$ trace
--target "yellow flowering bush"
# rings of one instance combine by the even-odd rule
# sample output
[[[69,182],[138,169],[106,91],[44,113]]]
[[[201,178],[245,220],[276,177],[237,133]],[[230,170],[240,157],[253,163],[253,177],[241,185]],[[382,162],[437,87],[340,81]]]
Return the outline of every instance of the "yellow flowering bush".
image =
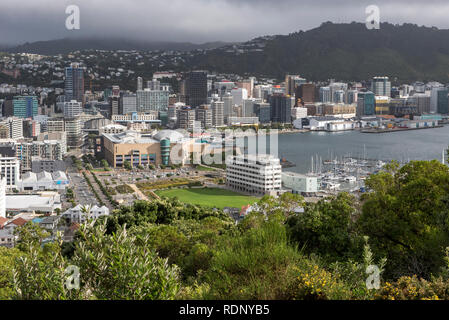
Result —
[[[393,282],[386,282],[376,295],[376,299],[391,300],[430,300],[449,299],[449,283],[440,277],[441,278],[435,278],[430,281],[419,278],[415,275],[413,276],[404,276]]]
[[[348,299],[351,297],[351,293],[341,281],[339,281],[338,277],[315,264],[311,264],[297,269],[298,274],[292,291],[293,295],[292,299],[311,300],[333,300]]]

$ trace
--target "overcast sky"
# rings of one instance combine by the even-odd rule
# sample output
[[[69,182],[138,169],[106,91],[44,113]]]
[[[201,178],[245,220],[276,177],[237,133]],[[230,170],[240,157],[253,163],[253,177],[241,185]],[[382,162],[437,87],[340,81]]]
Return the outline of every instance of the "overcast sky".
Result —
[[[286,34],[296,31],[314,28],[326,21],[339,22],[365,22],[365,7],[372,4],[379,5],[382,22],[402,23],[406,22],[449,29],[449,0],[315,0],[311,1],[299,0],[0,0],[0,44],[14,44],[44,40],[57,39],[70,36],[83,37],[87,36],[120,37],[128,37],[136,39],[160,41],[187,41],[197,43],[212,41],[245,41],[261,35]],[[64,27],[67,16],[65,12],[66,7],[73,4],[78,5],[80,9],[80,30],[69,31]]]

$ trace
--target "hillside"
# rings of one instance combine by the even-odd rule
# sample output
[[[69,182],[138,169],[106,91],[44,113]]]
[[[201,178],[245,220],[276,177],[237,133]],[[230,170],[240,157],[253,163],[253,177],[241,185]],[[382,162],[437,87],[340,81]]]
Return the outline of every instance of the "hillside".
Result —
[[[195,44],[187,42],[166,42],[140,41],[128,39],[119,39],[77,38],[65,38],[54,40],[33,42],[6,49],[5,51],[15,53],[19,53],[23,52],[40,54],[45,55],[50,55],[65,54],[79,50],[87,50],[91,49],[100,50],[140,50],[144,51],[163,50],[168,50],[189,51],[197,49],[211,49],[229,44],[224,42],[212,42],[201,44]]]
[[[442,30],[409,24],[400,25],[382,24],[380,30],[368,30],[363,23],[337,24],[327,22],[316,28],[305,32],[301,31],[286,35],[281,35],[256,39],[239,45],[223,47],[210,51],[205,55],[194,56],[188,63],[193,67],[231,73],[244,73],[281,78],[287,73],[297,73],[311,80],[325,80],[331,78],[342,80],[364,80],[376,75],[388,75],[392,79],[396,78],[403,81],[426,80],[435,80],[448,83],[449,65],[449,30]]]

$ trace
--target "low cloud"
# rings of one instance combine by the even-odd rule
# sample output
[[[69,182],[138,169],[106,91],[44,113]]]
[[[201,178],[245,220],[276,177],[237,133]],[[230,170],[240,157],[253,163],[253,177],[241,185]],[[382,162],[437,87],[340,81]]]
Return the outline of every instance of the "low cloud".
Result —
[[[75,0],[71,1],[27,0],[2,0],[1,7],[2,16],[0,20],[0,44],[12,44],[69,37],[125,37],[142,40],[165,41],[186,41],[198,43],[210,41],[244,41],[260,35],[282,34],[314,28],[326,21],[340,22],[365,21],[365,7],[372,4],[378,5],[381,11],[381,21],[396,23],[406,22],[449,29],[449,5],[447,1],[436,0],[432,1],[410,0],[390,1],[386,0],[370,1],[317,0],[313,1],[291,0],[128,0]],[[73,4],[78,5],[81,12],[81,29],[69,31],[65,29],[65,7]]]

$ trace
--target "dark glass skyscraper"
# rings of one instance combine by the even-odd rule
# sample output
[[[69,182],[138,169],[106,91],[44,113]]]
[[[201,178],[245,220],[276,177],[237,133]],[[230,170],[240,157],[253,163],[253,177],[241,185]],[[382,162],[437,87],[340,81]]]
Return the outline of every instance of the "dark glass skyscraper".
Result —
[[[82,68],[80,68],[78,64],[72,63],[70,67],[65,67],[65,100],[68,101],[75,100],[82,103],[83,102],[84,88],[84,73]]]
[[[286,123],[291,123],[291,108],[294,106],[295,102],[293,97],[280,94],[271,95],[269,99],[271,108],[271,122]]]
[[[203,104],[207,104],[207,73],[202,71],[194,71],[188,73],[185,82],[185,86],[186,104],[192,106],[190,107],[195,107],[199,106]]]

